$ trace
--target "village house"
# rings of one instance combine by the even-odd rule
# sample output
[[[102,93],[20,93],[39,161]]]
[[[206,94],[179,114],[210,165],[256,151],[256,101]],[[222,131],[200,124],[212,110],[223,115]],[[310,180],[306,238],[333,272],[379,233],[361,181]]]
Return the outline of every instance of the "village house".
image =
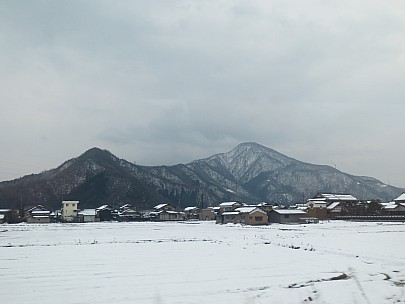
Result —
[[[267,213],[268,213],[273,209],[273,205],[269,204],[265,202],[258,204],[257,207],[266,212]]]
[[[62,221],[67,222],[79,221],[78,220],[78,209],[79,201],[63,201],[62,204]]]
[[[326,207],[327,211],[328,218],[333,219],[337,218],[336,217],[341,215],[342,211],[342,206],[340,202],[333,202]]]
[[[269,214],[269,222],[272,223],[290,224],[291,223],[306,223],[305,218],[307,218],[307,213],[301,210],[291,209],[273,209]]]
[[[118,213],[119,221],[127,221],[125,222],[133,221],[137,221],[141,220],[142,216],[142,214],[136,210],[132,208],[126,208]]]
[[[317,193],[313,198],[309,199],[308,198],[307,205],[310,207],[325,207],[325,208],[330,204],[335,202],[339,202],[343,204],[356,204],[359,200],[353,196],[349,194],[344,194],[322,193]]]
[[[238,202],[224,202],[219,205],[220,209],[220,211],[219,211],[221,214],[225,212],[229,212],[234,210],[242,206],[242,204]]]
[[[381,207],[382,205],[383,210],[386,215],[392,215],[390,216],[397,215],[405,215],[405,203],[400,203],[400,201],[396,200],[392,201],[394,202],[384,203],[380,203]]]
[[[97,208],[96,209],[96,219],[97,217],[99,221],[111,221],[113,218],[112,213],[112,209],[107,205],[103,205]]]
[[[96,210],[94,209],[84,209],[78,212],[78,214],[79,222],[84,223],[95,222],[96,220]]]
[[[218,213],[216,219],[216,224],[226,224],[231,223],[235,224],[239,223],[249,225],[263,225],[268,224],[268,216],[266,212],[259,208],[255,205],[249,206],[241,204],[237,202],[226,202],[219,205],[222,211]]]
[[[214,208],[213,207],[209,207],[205,209],[202,209],[199,215],[199,220],[204,221],[212,221],[216,219],[216,213]]]
[[[42,205],[38,205],[36,206],[31,208],[26,211],[26,219],[27,223],[49,223],[53,222],[53,218],[51,214],[51,211],[47,209],[43,206]]]
[[[175,207],[170,204],[159,204],[154,207],[154,211],[149,213],[149,216],[151,220],[158,221],[175,221],[184,220],[185,216],[184,213],[175,211]]]
[[[186,207],[184,210],[185,217],[188,219],[199,219],[199,218],[201,211],[202,210],[197,207]]]
[[[402,193],[398,198],[394,199],[394,202],[397,204],[404,204],[405,206],[405,193]]]
[[[10,217],[10,214],[13,212],[12,209],[0,209],[0,224],[6,223],[8,221],[8,217]]]
[[[267,225],[268,223],[268,216],[266,212],[261,209],[257,207],[253,207],[249,206],[251,207],[241,207],[234,210],[239,213],[240,222],[241,224],[254,225]]]
[[[218,217],[217,218],[217,223],[224,224],[232,223],[235,224],[240,223],[240,213],[236,211],[228,211],[221,213],[222,214]]]
[[[328,207],[308,207],[306,210],[298,209],[299,210],[306,212],[308,217],[313,218],[315,218],[319,220],[325,220],[329,218],[328,215]],[[331,203],[334,204],[336,203]]]
[[[165,204],[161,204],[154,206],[154,211],[157,212],[165,210],[166,211],[176,211],[176,209],[173,205],[166,203]]]
[[[343,208],[347,211],[351,210],[355,210],[359,200],[353,196],[349,194],[318,193],[312,198],[307,200],[308,211],[307,209],[308,216],[320,219],[337,218],[335,217],[341,215]]]

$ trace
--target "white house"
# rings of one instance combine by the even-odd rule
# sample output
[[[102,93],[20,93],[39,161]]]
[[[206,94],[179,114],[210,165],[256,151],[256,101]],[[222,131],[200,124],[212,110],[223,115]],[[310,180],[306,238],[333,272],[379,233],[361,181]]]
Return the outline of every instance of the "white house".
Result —
[[[79,201],[63,201],[62,204],[62,220],[64,221],[71,222],[77,220],[78,214],[78,207]]]
[[[80,211],[79,210],[78,215],[80,219],[80,222],[85,222],[83,223],[91,222],[95,222],[96,212],[96,210],[94,209],[85,209]]]

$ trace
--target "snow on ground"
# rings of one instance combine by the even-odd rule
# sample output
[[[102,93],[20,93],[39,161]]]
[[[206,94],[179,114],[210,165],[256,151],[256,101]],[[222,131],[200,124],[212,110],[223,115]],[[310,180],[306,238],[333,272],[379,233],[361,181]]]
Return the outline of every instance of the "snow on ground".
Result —
[[[154,303],[158,304],[177,303],[324,303],[405,303],[405,223],[363,223],[334,221],[305,225],[272,225],[261,227],[234,225],[217,225],[211,222],[155,223],[117,223],[0,225],[0,282],[2,303]]]

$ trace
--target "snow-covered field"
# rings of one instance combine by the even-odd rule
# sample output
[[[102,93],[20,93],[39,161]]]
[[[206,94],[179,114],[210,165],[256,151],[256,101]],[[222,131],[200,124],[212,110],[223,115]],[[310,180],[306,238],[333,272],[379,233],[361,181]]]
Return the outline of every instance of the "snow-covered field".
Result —
[[[235,225],[219,225],[209,222],[194,222],[172,223],[163,222],[159,223],[94,223],[88,224],[0,225],[0,275],[1,303],[157,303],[221,303],[405,303],[405,223],[376,223],[330,222],[306,225],[273,225],[262,227],[255,227]]]

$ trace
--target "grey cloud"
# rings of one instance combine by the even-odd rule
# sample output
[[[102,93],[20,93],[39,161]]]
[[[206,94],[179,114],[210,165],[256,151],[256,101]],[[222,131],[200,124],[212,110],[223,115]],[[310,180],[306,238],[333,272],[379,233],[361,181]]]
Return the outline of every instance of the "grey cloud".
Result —
[[[94,146],[106,148],[124,158],[147,164],[186,162],[230,149],[241,141],[256,141],[302,160],[317,163],[328,163],[357,174],[369,174],[405,186],[400,165],[405,146],[400,139],[405,130],[400,115],[404,110],[402,81],[405,75],[404,5],[400,2],[386,3],[371,1],[314,1],[305,5],[300,2],[270,1],[226,1],[208,2],[186,1],[145,1],[112,3],[108,1],[71,1],[62,3],[51,1],[9,1],[0,4],[0,45],[2,49],[0,78],[2,82],[0,124],[4,146],[1,158],[17,164],[23,159],[42,168],[49,168]],[[32,147],[29,156],[22,148],[28,145]]]

